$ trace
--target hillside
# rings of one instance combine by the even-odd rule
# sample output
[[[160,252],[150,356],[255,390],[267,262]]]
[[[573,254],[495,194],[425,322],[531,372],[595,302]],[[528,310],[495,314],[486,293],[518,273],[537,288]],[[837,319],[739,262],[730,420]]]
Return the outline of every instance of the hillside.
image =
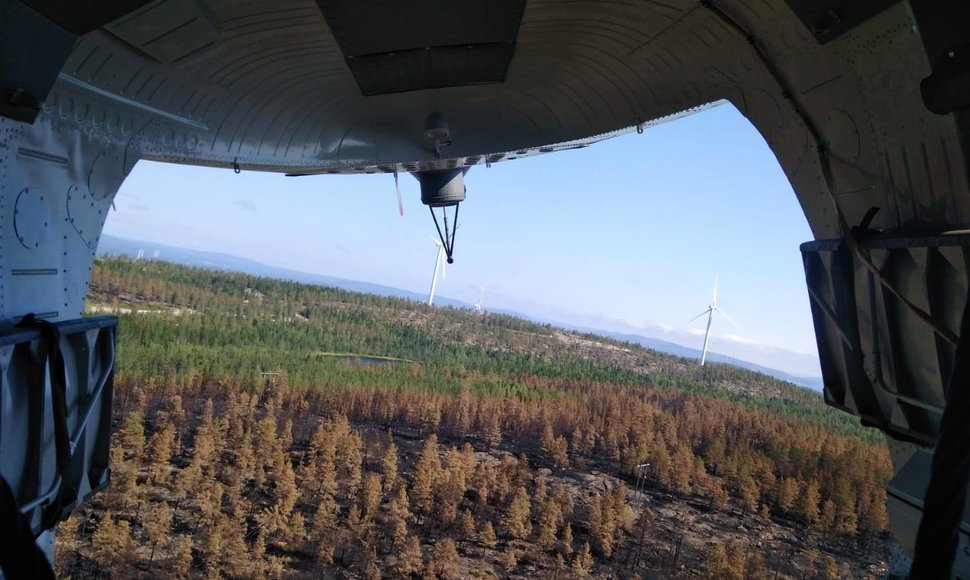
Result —
[[[149,242],[132,240],[104,235],[99,242],[98,255],[105,257],[126,256],[133,259],[141,252],[147,257],[158,251],[162,259],[167,262],[219,271],[244,273],[255,276],[342,289],[350,292],[370,294],[424,303],[426,295],[388,286],[274,267],[249,259],[227,254],[172,247]],[[538,318],[524,313],[494,308],[489,308],[493,312],[531,321],[540,325],[549,324],[575,331],[613,338],[679,357],[699,360],[701,354],[700,350],[669,341],[636,334],[621,333]],[[709,361],[724,363],[769,375],[781,380],[821,391],[821,376],[795,376],[777,369],[765,367],[748,361],[710,351],[707,356]],[[439,294],[436,298],[436,305],[471,309],[472,305]]]
[[[88,302],[92,312],[151,313],[151,317],[133,315],[125,318],[129,338],[121,346],[123,369],[156,375],[191,368],[213,377],[229,373],[242,382],[252,381],[253,363],[263,370],[285,368],[292,382],[312,384],[323,353],[353,353],[409,359],[430,369],[455,369],[483,373],[524,373],[579,380],[603,380],[626,385],[649,384],[743,402],[810,419],[830,429],[881,442],[878,432],[861,427],[856,419],[825,406],[819,393],[752,371],[714,362],[701,368],[691,359],[666,355],[635,344],[588,333],[572,332],[500,314],[479,315],[466,309],[429,307],[413,301],[233,273],[204,271],[161,262],[132,262],[124,258],[101,258],[92,274]],[[162,351],[144,347],[151,339],[165,339],[180,346]],[[427,380],[442,388],[442,376],[434,372]]]
[[[197,270],[160,263],[99,260],[92,274],[89,307],[93,312],[117,312],[121,319],[112,486],[73,517],[59,536],[58,570],[64,575],[223,575],[233,577],[469,577],[594,576],[801,578],[807,570],[820,577],[863,576],[884,571],[887,551],[884,483],[890,471],[887,451],[877,436],[823,405],[817,394],[755,373],[716,364],[700,370],[688,361],[627,344],[514,319],[242,275]]]

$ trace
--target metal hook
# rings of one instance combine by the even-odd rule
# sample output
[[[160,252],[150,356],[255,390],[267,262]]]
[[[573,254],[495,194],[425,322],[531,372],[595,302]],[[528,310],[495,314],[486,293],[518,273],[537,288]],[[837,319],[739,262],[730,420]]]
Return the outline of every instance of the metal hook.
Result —
[[[238,162],[238,157],[234,159],[232,167],[235,174],[240,174],[241,172],[241,168]]]

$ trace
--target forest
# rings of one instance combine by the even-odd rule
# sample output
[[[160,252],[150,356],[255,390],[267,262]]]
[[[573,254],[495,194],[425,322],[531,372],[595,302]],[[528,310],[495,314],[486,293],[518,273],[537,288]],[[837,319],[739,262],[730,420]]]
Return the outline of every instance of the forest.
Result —
[[[885,570],[889,544],[884,486],[892,467],[880,436],[824,405],[819,394],[727,365],[704,366],[617,341],[493,315],[158,262],[99,258],[91,275],[89,314],[115,313],[120,320],[111,485],[60,525],[55,563],[60,577],[290,577],[383,578],[595,577],[828,578],[877,576]],[[362,356],[386,357],[382,363],[363,362]]]

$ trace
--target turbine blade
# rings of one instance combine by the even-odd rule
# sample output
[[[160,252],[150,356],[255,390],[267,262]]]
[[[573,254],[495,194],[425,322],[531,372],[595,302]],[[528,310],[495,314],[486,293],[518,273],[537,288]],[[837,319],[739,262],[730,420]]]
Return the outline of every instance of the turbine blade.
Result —
[[[394,174],[394,180],[399,212],[399,214],[402,218],[404,214],[404,209],[402,195],[399,183],[399,178],[398,173],[395,169]]]
[[[715,308],[716,311],[734,326],[740,326],[733,319],[722,310],[719,308]]]
[[[688,322],[692,322],[703,316],[708,314],[711,310],[711,308],[709,308],[704,311],[698,315],[688,321]]]
[[[718,284],[718,276],[716,275],[715,277],[713,294],[712,303],[716,305],[717,290]]]

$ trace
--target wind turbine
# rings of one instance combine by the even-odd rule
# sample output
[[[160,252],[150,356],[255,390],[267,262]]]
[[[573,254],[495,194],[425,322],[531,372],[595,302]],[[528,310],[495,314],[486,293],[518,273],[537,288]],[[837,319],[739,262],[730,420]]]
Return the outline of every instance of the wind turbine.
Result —
[[[480,297],[478,302],[474,306],[476,313],[484,313],[483,306],[484,287],[480,287]]]
[[[712,301],[708,308],[689,322],[699,319],[706,314],[708,316],[700,364],[700,366],[704,366],[708,350],[711,326],[714,313],[717,312],[731,323],[736,325],[736,323],[724,312],[716,305],[717,287],[717,275],[714,282],[714,288]]]
[[[445,246],[438,240],[431,238],[434,244],[437,248],[435,263],[428,301],[430,307],[433,303],[434,295],[437,283],[439,268],[442,270],[442,279],[446,279],[445,252]]]

